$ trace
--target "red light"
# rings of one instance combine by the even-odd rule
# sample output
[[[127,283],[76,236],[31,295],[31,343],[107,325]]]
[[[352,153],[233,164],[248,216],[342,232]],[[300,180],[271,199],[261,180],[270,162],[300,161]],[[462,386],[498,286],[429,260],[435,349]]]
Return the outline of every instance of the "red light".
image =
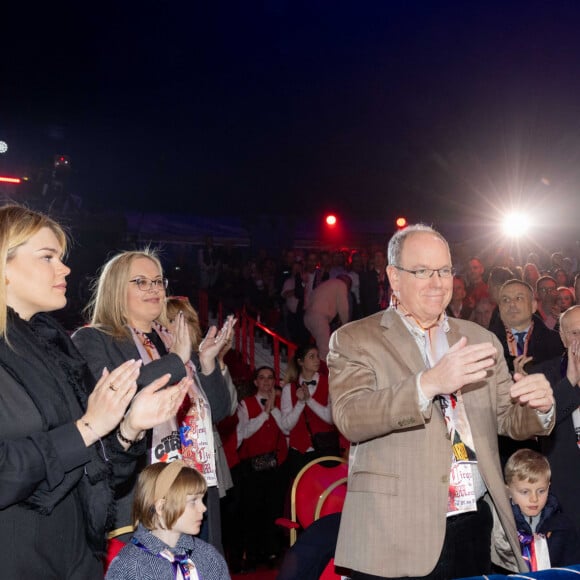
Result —
[[[330,226],[334,226],[336,224],[337,220],[336,216],[335,216],[331,214],[326,217],[326,224]]]
[[[400,217],[396,219],[396,225],[399,229],[403,229],[404,228],[408,225],[407,222],[406,218],[402,217]]]
[[[19,184],[21,183],[21,179],[19,178],[12,178],[10,177],[0,176],[0,182],[9,183]]]

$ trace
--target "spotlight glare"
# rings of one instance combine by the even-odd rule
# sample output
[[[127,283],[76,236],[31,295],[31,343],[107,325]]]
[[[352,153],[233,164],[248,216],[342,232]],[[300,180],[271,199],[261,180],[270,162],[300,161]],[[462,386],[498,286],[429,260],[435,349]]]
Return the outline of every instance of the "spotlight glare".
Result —
[[[503,220],[502,228],[505,235],[511,237],[520,237],[526,234],[529,230],[531,226],[531,220],[529,216],[525,214],[516,212],[506,215]]]

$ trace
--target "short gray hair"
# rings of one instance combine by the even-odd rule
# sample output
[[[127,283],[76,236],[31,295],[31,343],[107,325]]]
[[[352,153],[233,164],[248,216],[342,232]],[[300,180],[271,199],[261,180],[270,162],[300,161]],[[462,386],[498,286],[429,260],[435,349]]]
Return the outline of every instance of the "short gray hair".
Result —
[[[388,261],[389,265],[400,266],[400,262],[404,243],[408,237],[416,233],[430,233],[442,240],[449,250],[449,246],[447,241],[440,233],[430,226],[420,223],[408,227],[395,233],[390,240],[388,246]]]

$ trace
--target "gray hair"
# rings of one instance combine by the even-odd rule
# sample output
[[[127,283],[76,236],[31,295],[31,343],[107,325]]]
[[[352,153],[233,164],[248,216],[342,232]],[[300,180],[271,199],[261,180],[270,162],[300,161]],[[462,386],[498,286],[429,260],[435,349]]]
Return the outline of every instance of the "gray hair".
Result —
[[[404,243],[407,238],[412,235],[418,233],[430,233],[442,240],[449,250],[449,246],[447,241],[440,233],[430,226],[420,223],[408,227],[395,233],[390,240],[388,246],[388,264],[395,266],[401,266],[400,262]]]

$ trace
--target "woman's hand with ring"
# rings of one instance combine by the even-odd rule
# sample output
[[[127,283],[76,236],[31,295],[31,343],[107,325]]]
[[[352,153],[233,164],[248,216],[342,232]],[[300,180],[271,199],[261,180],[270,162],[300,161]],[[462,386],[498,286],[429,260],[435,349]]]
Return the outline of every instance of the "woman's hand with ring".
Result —
[[[137,390],[137,380],[142,362],[141,360],[129,360],[110,372],[104,368],[101,378],[97,383],[88,399],[86,412],[81,419],[81,423],[90,425],[90,429],[80,431],[86,444],[93,444],[99,437],[103,437],[114,429],[122,419],[130,402]],[[93,433],[89,437],[88,433]]]

